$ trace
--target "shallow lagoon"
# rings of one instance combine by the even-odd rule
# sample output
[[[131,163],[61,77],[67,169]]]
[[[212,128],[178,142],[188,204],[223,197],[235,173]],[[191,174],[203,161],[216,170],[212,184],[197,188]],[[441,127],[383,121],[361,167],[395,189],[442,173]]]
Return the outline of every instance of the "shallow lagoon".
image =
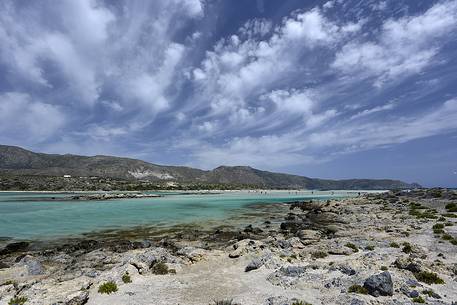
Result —
[[[142,226],[164,227],[197,222],[214,221],[222,223],[226,220],[242,217],[260,205],[282,202],[289,202],[299,200],[340,198],[356,196],[358,192],[334,191],[321,192],[303,191],[294,192],[282,191],[269,191],[265,193],[242,191],[236,192],[225,192],[209,194],[194,194],[163,192],[161,198],[121,199],[102,201],[70,201],[65,199],[73,195],[68,193],[44,193],[8,192],[0,193],[0,238],[5,241],[13,239],[46,240],[65,237],[76,237],[82,234],[108,230],[122,230]]]

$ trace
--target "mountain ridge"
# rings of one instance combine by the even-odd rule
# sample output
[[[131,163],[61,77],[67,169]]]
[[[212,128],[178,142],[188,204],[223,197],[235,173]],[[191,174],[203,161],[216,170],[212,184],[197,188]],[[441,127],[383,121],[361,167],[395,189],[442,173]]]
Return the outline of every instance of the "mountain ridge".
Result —
[[[39,176],[61,176],[66,175],[86,177],[92,176],[117,179],[159,182],[247,185],[266,188],[309,189],[400,189],[421,187],[417,184],[411,184],[399,180],[385,179],[347,179],[339,180],[312,178],[304,176],[273,172],[260,170],[249,166],[230,166],[222,165],[210,170],[204,170],[185,166],[159,165],[136,159],[130,158],[101,155],[91,156],[85,156],[70,154],[52,154],[38,153],[16,146],[0,145],[0,174]]]

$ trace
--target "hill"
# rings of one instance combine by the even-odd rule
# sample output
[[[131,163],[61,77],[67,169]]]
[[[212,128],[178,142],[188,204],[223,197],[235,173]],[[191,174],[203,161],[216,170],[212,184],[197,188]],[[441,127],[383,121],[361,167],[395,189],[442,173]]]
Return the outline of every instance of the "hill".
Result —
[[[183,166],[167,166],[154,164],[134,159],[100,155],[94,156],[84,156],[67,154],[63,155],[53,154],[36,153],[19,147],[0,145],[0,174],[29,177],[40,176],[62,177],[67,174],[76,177],[97,177],[131,181],[170,182],[185,184],[212,184],[235,185],[248,185],[252,187],[294,189],[300,188],[309,189],[401,189],[417,187],[417,184],[411,184],[397,180],[381,179],[364,179],[334,180],[318,179],[301,176],[259,170],[248,166],[221,166],[209,171]]]

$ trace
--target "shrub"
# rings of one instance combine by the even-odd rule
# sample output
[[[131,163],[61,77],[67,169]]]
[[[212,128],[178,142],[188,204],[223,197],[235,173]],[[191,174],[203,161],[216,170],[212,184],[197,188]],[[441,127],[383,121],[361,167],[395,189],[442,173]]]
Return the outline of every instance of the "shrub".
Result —
[[[369,245],[364,248],[369,251],[372,251],[376,248],[372,245]]]
[[[450,218],[457,218],[457,214],[450,213],[446,213],[442,215],[442,216]]]
[[[445,207],[448,212],[457,212],[457,204],[455,203],[450,203],[445,206]]]
[[[368,290],[364,287],[360,285],[354,284],[348,288],[348,292],[350,293],[367,294],[368,294]]]
[[[9,285],[17,285],[17,282],[13,280],[8,280],[4,282],[0,285],[0,286]]]
[[[443,234],[442,237],[443,240],[448,240],[449,241],[454,239],[451,235],[447,234]]]
[[[442,216],[437,220],[439,221],[443,222],[441,221],[446,221],[446,218]]]
[[[406,242],[404,243],[403,244],[402,252],[406,253],[410,253],[412,252],[412,248],[411,244],[410,244]]]
[[[214,301],[214,305],[236,305],[234,304],[232,299],[228,300],[224,300]]]
[[[104,294],[110,294],[116,292],[118,289],[116,283],[112,282],[113,281],[109,281],[105,283],[104,283],[99,286],[98,292]]]
[[[346,243],[345,246],[352,249],[354,253],[359,251],[358,247],[354,244],[352,243]]]
[[[8,303],[8,305],[21,305],[25,304],[28,299],[26,298],[28,297],[14,297],[13,299],[12,297]]]
[[[324,251],[316,251],[311,253],[311,257],[315,259],[324,258],[328,256],[328,253]]]
[[[440,223],[438,223],[432,226],[434,227],[431,228],[436,229],[443,229],[444,228],[444,224]]]
[[[450,222],[446,222],[445,225],[446,226],[454,226],[454,223]]]
[[[294,305],[313,305],[309,303],[304,301],[295,301],[291,304]]]
[[[400,247],[398,243],[394,242],[391,242],[390,245],[390,247],[397,248],[399,248]]]
[[[383,271],[387,271],[388,269],[388,267],[386,266],[381,266],[380,270],[381,269]]]
[[[412,298],[412,301],[416,303],[425,303],[425,301],[421,296],[417,296],[419,297]]]
[[[161,275],[168,274],[169,272],[168,266],[165,263],[161,262],[157,262],[159,263],[155,263],[152,267],[152,271],[154,274]]]
[[[436,273],[425,271],[420,271],[422,272],[418,272],[414,273],[414,275],[418,281],[425,282],[423,283],[430,284],[443,284],[445,283],[444,280],[439,277]]]
[[[125,283],[131,283],[132,281],[130,276],[127,271],[122,277],[122,281]]]

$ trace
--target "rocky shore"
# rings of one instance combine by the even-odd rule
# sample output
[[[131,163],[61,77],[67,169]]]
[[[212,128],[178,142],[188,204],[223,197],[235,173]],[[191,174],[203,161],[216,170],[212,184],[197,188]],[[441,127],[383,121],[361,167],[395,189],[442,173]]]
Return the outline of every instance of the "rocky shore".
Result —
[[[0,251],[0,304],[111,304],[199,305],[214,304],[264,305],[335,304],[355,305],[372,304],[457,304],[457,195],[455,191],[440,189],[367,195],[358,198],[317,202],[300,202],[278,205],[274,214],[265,213],[263,221],[237,229],[222,227],[209,230],[187,227],[142,239],[113,237],[101,240],[88,238],[58,245],[37,247],[26,242],[11,243]]]

